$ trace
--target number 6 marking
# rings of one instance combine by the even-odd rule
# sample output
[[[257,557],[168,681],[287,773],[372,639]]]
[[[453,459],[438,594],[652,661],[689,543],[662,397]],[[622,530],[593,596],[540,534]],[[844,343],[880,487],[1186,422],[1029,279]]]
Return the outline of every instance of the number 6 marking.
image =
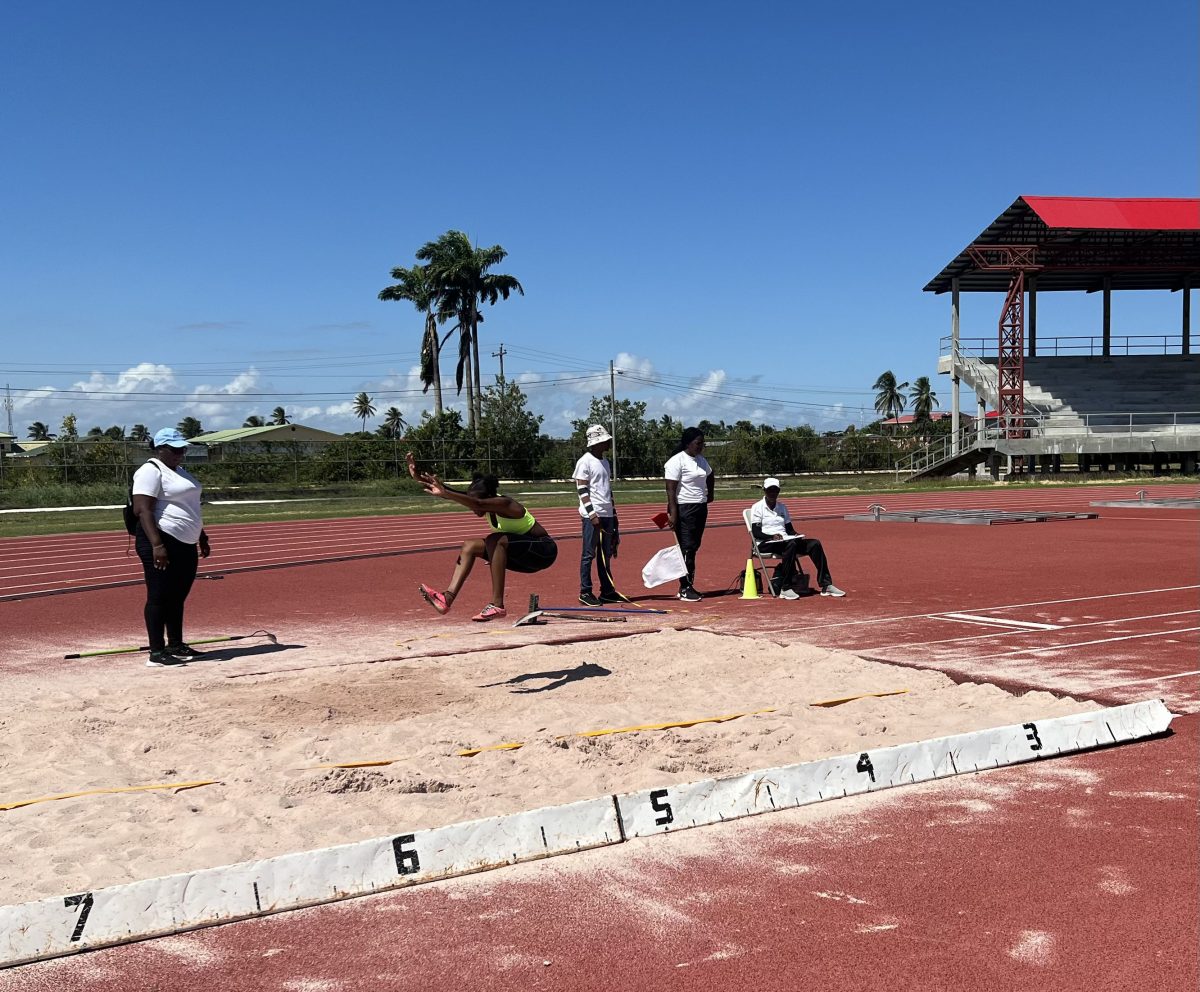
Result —
[[[1033,751],[1038,751],[1042,749],[1043,745],[1036,727],[1035,723],[1025,723],[1021,727],[1029,732],[1026,738],[1030,743],[1030,749]]]
[[[402,845],[414,843],[415,834],[408,834],[395,837],[392,843],[395,860],[398,873],[402,875],[416,874],[421,868],[418,854],[416,850],[404,850]]]
[[[91,892],[79,894],[64,897],[64,903],[67,908],[79,906],[80,910],[69,942],[80,941],[94,902],[94,898]]]

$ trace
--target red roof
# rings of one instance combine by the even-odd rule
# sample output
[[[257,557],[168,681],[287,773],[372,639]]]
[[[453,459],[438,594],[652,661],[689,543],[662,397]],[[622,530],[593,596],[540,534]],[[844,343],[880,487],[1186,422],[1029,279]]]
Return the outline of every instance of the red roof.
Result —
[[[915,422],[916,418],[915,414],[903,414],[902,416],[890,418],[881,422],[884,425],[900,426],[909,425]],[[931,411],[929,418],[932,421],[938,421],[952,419],[952,413],[945,411]],[[960,412],[960,418],[965,419],[974,419],[971,415]]]
[[[1164,198],[1104,198],[1021,196],[1048,227],[1060,229],[1159,230],[1200,230],[1200,199]]]

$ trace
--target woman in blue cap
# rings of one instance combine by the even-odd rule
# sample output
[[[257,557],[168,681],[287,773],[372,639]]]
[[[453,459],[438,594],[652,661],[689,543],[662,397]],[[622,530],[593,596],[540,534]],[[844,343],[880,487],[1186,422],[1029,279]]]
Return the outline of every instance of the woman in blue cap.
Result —
[[[150,649],[147,665],[153,667],[180,665],[201,658],[201,653],[189,647],[183,640],[184,605],[196,577],[199,557],[209,557],[210,545],[201,520],[201,483],[181,466],[189,443],[178,429],[164,427],[153,438],[153,457],[134,473],[132,489],[133,510],[137,520],[135,547],[143,566],[147,592],[144,614]]]

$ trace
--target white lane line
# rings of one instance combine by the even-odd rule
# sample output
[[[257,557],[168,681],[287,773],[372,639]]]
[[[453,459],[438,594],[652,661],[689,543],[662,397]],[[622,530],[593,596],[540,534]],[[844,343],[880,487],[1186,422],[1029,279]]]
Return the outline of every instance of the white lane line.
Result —
[[[1200,670],[1185,672],[1162,676],[1158,676],[1129,681],[1105,687],[1111,689],[1129,686],[1151,682],[1159,682],[1189,676],[1200,675]]]
[[[1013,657],[1022,654],[1039,654],[1053,652],[1063,652],[1081,647],[1137,639],[1177,635],[1189,632],[1200,631],[1200,627],[1191,627],[1129,635],[1039,648],[1019,648],[999,654],[973,657],[969,660],[973,663],[979,661]]]
[[[1200,589],[1200,583],[1182,586],[1112,593],[1053,600],[1039,601],[1018,604],[983,607],[976,608],[991,611],[1021,609],[1042,606],[1087,602],[1111,598],[1119,598]],[[943,616],[942,613],[923,613],[851,620],[834,623],[788,626],[788,630],[800,631],[807,630],[824,630],[838,627],[868,625],[894,622],[916,619],[931,619]]]
[[[1015,629],[1007,630],[996,629],[983,634],[919,641],[908,640],[894,643],[863,648],[849,648],[848,650],[880,651],[898,648],[913,647],[924,647],[942,644],[958,644],[971,641],[986,640],[1012,635],[1031,634],[1035,632]],[[1065,630],[1073,630],[1081,628],[1099,626],[1109,626],[1153,619],[1159,619],[1200,613],[1200,609],[1187,610],[1100,620],[1068,625],[1058,628]]]
[[[1005,628],[1021,628],[1033,630],[1055,630],[1062,629],[1062,625],[1003,619],[963,613],[945,613],[938,615],[931,615],[931,619],[945,619],[958,620],[977,623],[987,626],[993,626]]]

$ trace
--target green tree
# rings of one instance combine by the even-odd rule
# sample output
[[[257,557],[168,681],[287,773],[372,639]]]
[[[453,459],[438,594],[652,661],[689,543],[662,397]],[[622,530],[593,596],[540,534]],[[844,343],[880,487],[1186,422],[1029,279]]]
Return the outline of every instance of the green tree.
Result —
[[[482,319],[478,309],[481,303],[493,305],[500,299],[507,300],[514,291],[524,296],[523,287],[514,276],[488,271],[508,255],[499,244],[486,248],[475,248],[465,233],[451,229],[435,241],[427,242],[416,254],[417,259],[428,263],[429,275],[438,288],[441,313],[457,316],[460,339],[459,360],[456,369],[456,381],[460,394],[465,378],[469,413],[468,424],[477,436],[482,415],[482,399],[479,389],[481,383],[478,347],[478,326]]]
[[[184,418],[178,423],[177,428],[187,440],[205,433],[200,420],[194,417],[189,416]]]
[[[262,416],[256,415],[252,415],[247,417],[243,424],[243,428],[257,428],[267,426],[267,422]]]
[[[75,414],[71,413],[63,417],[60,427],[60,432],[59,436],[63,439],[74,439],[78,437],[77,426],[77,419]]]
[[[147,427],[143,424],[135,424],[129,435],[129,439],[134,442],[141,443],[148,443],[151,439],[151,435]]]
[[[401,437],[408,426],[403,417],[402,411],[398,407],[392,406],[385,411],[382,427],[382,433],[387,437],[395,439]]]
[[[909,382],[898,383],[893,373],[889,370],[881,374],[877,379],[872,388],[877,391],[874,403],[875,410],[889,419],[902,413],[907,403],[907,396],[903,391],[908,388]]]
[[[53,439],[53,435],[50,434],[48,426],[42,422],[38,421],[29,425],[27,432],[29,440],[48,441]]]
[[[515,475],[528,478],[532,475],[543,454],[541,431],[542,418],[528,409],[526,396],[516,381],[508,380],[502,383],[497,376],[495,383],[484,390],[482,397],[483,410],[482,423],[484,435],[491,441],[492,473],[504,476]]]
[[[916,379],[913,384],[913,392],[912,396],[915,419],[920,422],[930,420],[932,411],[936,408],[938,401],[937,394],[933,392],[929,378],[925,375]]]
[[[360,392],[355,398],[353,402],[353,409],[355,416],[361,419],[363,424],[362,429],[365,433],[367,419],[375,415],[376,409],[370,396],[365,392]]]
[[[270,423],[271,425],[280,426],[289,424],[291,422],[283,406],[277,406],[272,412]]]
[[[94,426],[88,430],[86,437],[91,438],[99,438],[104,436],[105,432],[100,426]]]
[[[646,420],[646,402],[621,399],[616,402],[615,433],[613,446],[618,474],[623,477],[659,474],[666,459],[677,443],[682,432],[681,427],[664,437],[659,425]],[[573,442],[582,450],[587,426],[597,423],[609,428],[612,405],[609,396],[593,397],[587,419],[573,421]]]
[[[391,276],[398,282],[379,291],[378,299],[388,301],[407,301],[412,303],[419,312],[425,315],[424,330],[421,348],[421,378],[424,394],[433,385],[435,393],[435,415],[440,416],[443,411],[443,404],[440,371],[440,343],[437,324],[447,319],[447,314],[442,312],[441,292],[428,266],[416,265],[410,268],[396,267],[391,270]]]
[[[125,440],[125,430],[123,426],[113,425],[106,429],[103,433],[106,438],[120,442]]]

